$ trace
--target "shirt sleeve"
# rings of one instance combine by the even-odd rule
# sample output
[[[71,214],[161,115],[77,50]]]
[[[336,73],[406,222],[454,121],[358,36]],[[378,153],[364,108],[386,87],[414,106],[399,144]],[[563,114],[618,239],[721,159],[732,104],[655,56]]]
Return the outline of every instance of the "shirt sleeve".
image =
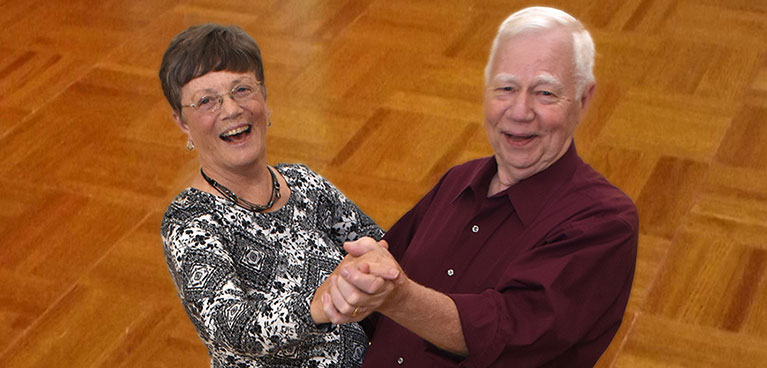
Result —
[[[447,174],[440,179],[440,180],[414,207],[403,215],[385,234],[383,238],[389,245],[389,251],[398,262],[401,262],[402,258],[427,211],[433,202],[436,195],[445,179]]]
[[[506,267],[496,288],[477,294],[448,294],[457,305],[465,338],[469,349],[469,357],[461,363],[462,367],[504,367],[510,364],[520,367],[544,367],[547,361],[562,354],[580,341],[591,341],[609,334],[614,334],[620,323],[629,295],[635,265],[638,226],[634,211],[627,216],[590,216],[569,221],[550,233],[541,245],[534,248],[516,259]],[[602,352],[594,353],[596,360]]]
[[[185,309],[202,339],[210,346],[225,346],[230,350],[244,355],[259,356],[273,353],[296,342],[304,340],[310,335],[325,333],[316,326],[311,318],[309,307],[314,290],[281,290],[273,288],[266,292],[258,291],[245,292],[241,281],[236,275],[233,261],[224,247],[225,240],[207,230],[204,223],[193,223],[188,225],[171,227],[163,239],[167,263]]]

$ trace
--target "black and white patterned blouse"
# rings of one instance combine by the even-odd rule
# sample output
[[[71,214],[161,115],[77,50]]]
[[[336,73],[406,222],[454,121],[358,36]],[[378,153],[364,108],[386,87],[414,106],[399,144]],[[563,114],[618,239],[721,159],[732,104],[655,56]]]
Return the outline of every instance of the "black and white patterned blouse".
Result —
[[[319,329],[313,322],[309,308],[315,290],[333,270],[343,257],[343,242],[365,236],[381,239],[383,232],[375,223],[328,181],[305,166],[280,164],[277,168],[292,191],[285,206],[271,213],[254,214],[233,204],[224,198],[188,187],[175,198],[166,211],[161,228],[166,260],[183,305],[210,354],[212,367],[359,367],[368,345],[367,338],[357,323],[340,325],[328,331]]]

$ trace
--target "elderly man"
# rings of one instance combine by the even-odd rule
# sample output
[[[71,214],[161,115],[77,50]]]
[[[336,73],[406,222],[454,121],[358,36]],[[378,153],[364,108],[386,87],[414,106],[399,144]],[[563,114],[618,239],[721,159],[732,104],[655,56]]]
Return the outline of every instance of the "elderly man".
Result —
[[[486,70],[485,127],[495,155],[456,166],[447,172],[437,185],[392,227],[378,245],[371,239],[345,244],[350,254],[331,278],[327,292],[322,289],[322,306],[329,319],[336,324],[360,319],[374,311],[363,323],[370,323],[371,344],[364,367],[390,367],[398,364],[416,367],[591,367],[605,350],[620,325],[631,289],[637,249],[638,219],[635,205],[628,197],[578,157],[572,135],[594,94],[593,60],[595,47],[589,34],[578,20],[557,9],[534,7],[518,11],[503,22],[494,41]]]

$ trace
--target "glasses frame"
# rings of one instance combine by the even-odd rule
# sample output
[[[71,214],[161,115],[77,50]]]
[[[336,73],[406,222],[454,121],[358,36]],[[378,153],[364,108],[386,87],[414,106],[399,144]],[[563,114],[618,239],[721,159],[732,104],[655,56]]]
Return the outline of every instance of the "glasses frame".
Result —
[[[223,104],[224,96],[228,95],[233,101],[238,102],[238,99],[234,97],[234,91],[238,88],[251,85],[244,83],[235,86],[228,92],[224,94],[220,94],[213,96],[206,96],[217,100],[217,104],[211,110],[207,111],[200,111],[199,106],[193,103],[191,104],[182,104],[181,107],[192,107],[195,111],[203,113],[213,113],[219,110]],[[259,81],[255,81],[254,91],[253,94],[247,97],[253,98],[261,92],[259,86],[263,86],[263,82]]]

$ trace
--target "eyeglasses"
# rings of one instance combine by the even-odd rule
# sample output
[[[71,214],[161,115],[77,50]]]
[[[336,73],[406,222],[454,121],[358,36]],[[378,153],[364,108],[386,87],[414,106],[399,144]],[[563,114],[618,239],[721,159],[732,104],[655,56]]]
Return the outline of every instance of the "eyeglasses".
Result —
[[[192,104],[180,105],[183,107],[193,107],[197,112],[210,113],[217,111],[221,107],[225,95],[227,95],[236,102],[243,102],[255,97],[259,92],[259,88],[246,84],[235,86],[231,91],[226,94],[216,95],[207,95],[200,97],[197,103]],[[256,82],[256,85],[261,85],[263,82]]]

